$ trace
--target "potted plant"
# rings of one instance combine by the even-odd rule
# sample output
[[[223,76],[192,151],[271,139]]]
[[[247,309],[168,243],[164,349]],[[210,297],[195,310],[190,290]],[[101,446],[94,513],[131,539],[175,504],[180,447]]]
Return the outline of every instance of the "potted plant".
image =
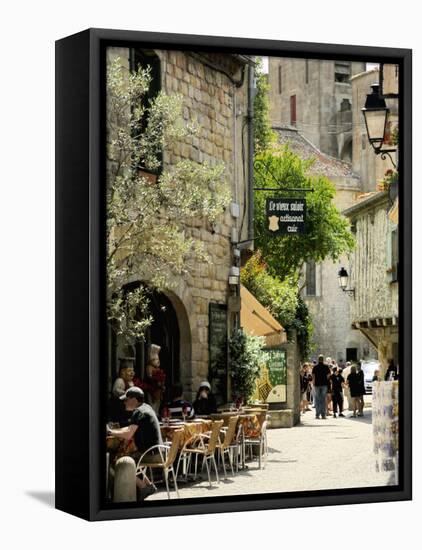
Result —
[[[231,384],[233,399],[239,407],[250,400],[254,392],[256,379],[260,376],[260,365],[266,362],[267,355],[263,350],[265,343],[265,337],[247,335],[242,329],[237,329],[233,333],[229,341],[229,369],[231,380]]]

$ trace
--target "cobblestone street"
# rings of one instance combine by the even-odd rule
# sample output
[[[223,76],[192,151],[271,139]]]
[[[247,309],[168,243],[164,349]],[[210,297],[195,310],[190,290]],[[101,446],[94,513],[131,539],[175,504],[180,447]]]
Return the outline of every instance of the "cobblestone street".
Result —
[[[268,430],[268,439],[269,453],[265,469],[258,470],[258,461],[247,462],[248,468],[234,477],[230,475],[225,481],[222,477],[219,486],[214,482],[210,488],[207,479],[193,485],[179,484],[180,498],[264,493],[269,492],[276,492],[382,486],[393,483],[391,472],[376,473],[375,468],[375,460],[372,447],[371,409],[365,409],[365,416],[361,418],[352,418],[347,410],[345,419],[329,417],[325,420],[316,420],[313,409],[302,416],[302,424],[290,429],[278,429]],[[161,487],[159,491],[147,500],[167,498]],[[173,489],[170,497],[175,498]]]

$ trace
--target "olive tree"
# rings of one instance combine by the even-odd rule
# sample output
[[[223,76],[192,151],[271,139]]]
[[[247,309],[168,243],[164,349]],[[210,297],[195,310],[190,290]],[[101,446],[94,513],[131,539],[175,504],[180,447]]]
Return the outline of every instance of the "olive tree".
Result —
[[[163,162],[163,154],[179,141],[187,142],[201,131],[198,126],[183,119],[183,99],[181,95],[161,92],[151,100],[146,100],[151,81],[150,68],[128,71],[118,57],[108,63],[107,70],[107,317],[116,331],[130,343],[142,337],[152,320],[148,312],[148,289],[164,290],[171,288],[177,275],[184,275],[195,260],[207,261],[207,255],[203,243],[193,238],[188,229],[191,219],[202,218],[214,222],[222,214],[230,199],[229,189],[225,179],[225,166],[221,163],[212,166],[206,163],[201,164],[186,159],[171,163]],[[142,283],[134,288],[126,285],[134,278]]]

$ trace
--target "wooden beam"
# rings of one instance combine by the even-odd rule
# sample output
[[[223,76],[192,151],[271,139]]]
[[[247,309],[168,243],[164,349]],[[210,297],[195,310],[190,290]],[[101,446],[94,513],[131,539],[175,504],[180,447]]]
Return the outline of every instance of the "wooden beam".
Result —
[[[364,329],[361,329],[362,334],[367,338],[376,349],[378,349],[378,342],[374,336],[373,334],[372,334],[368,331]]]

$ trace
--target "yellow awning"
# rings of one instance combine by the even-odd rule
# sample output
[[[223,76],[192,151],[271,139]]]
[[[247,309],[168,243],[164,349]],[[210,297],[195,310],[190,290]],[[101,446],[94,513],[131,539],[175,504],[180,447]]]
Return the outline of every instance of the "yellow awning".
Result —
[[[285,331],[283,327],[257,299],[241,284],[240,290],[241,304],[241,313],[240,318],[241,326],[247,334],[258,336],[263,336],[266,338],[267,346],[273,346],[285,343],[287,339]]]

